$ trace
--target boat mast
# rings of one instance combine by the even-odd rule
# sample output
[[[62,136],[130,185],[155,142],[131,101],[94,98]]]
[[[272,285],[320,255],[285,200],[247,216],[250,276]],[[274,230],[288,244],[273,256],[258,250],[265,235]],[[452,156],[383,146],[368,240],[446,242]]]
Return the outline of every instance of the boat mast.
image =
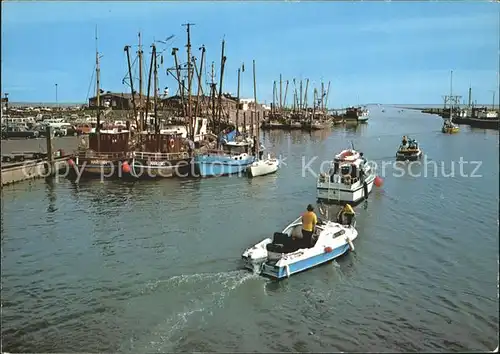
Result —
[[[218,135],[220,132],[221,121],[222,115],[222,93],[223,77],[224,69],[226,58],[224,54],[225,42],[224,38],[222,42],[221,59],[221,66],[220,81],[218,101]]]
[[[307,97],[308,89],[309,79],[306,79],[305,91],[304,94],[303,107],[305,110],[305,114],[307,119],[308,111],[307,113],[308,105],[308,95]],[[302,101],[302,97],[301,95],[301,99]]]
[[[318,89],[314,88],[313,97],[313,111],[309,122],[312,127],[312,121],[315,115],[316,111],[317,94],[317,90]]]
[[[286,107],[286,101],[288,89],[289,82],[290,81],[286,80],[285,91],[284,93],[283,106]]]
[[[300,95],[299,106],[299,110],[300,112],[303,108],[303,91],[302,78],[300,81],[300,86],[299,91]]]
[[[280,72],[280,78],[279,85],[280,83],[279,90],[279,107],[281,114],[282,112],[282,107],[283,109],[282,104],[282,75]]]
[[[273,81],[273,97],[272,112],[274,116],[276,113],[276,97],[277,93],[276,92],[277,90],[276,85],[276,81]]]
[[[190,31],[190,27],[195,24],[191,23],[186,23],[181,26],[186,26],[187,30],[187,46],[186,44],[187,52],[187,68],[188,74],[187,72],[188,78],[187,76],[188,84],[188,100],[187,113],[189,125],[188,134],[189,138],[193,141],[193,129],[194,131],[191,112],[191,85],[192,81],[191,64],[191,50]]]
[[[100,124],[101,126],[100,117],[100,65],[98,47],[98,36],[97,27],[96,25],[95,31],[96,53],[96,94],[97,116],[97,124],[96,128],[97,144],[97,152],[100,153]]]
[[[328,100],[330,88],[330,82],[329,80],[326,92],[325,102],[326,114],[328,111]]]
[[[294,77],[292,81],[293,82],[294,90],[293,107],[293,111],[295,114],[297,109],[298,111],[299,103],[298,105],[298,100],[299,100],[297,91],[296,80]]]
[[[146,99],[145,112],[145,116],[148,117],[150,102],[150,97],[151,81],[153,72],[154,58],[155,54],[153,50],[152,52],[149,71],[148,78],[147,88]],[[154,43],[153,45],[150,47],[154,47]]]
[[[187,115],[185,114],[186,111],[184,103],[184,92],[181,77],[180,66],[178,62],[177,54],[178,48],[172,48],[172,52],[171,53],[174,58],[175,72],[175,78],[178,83],[178,93],[180,97],[181,104],[183,112],[183,116]]]
[[[212,121],[214,129],[215,129],[216,122],[215,117],[216,117],[215,110],[216,103],[215,102],[216,87],[215,78],[215,64],[216,63],[212,62],[211,69],[211,83],[210,85],[211,89],[212,109]]]
[[[256,157],[257,159],[259,155],[260,141],[260,137],[259,133],[260,125],[260,120],[258,116],[257,115],[257,104],[256,83],[255,62],[255,60],[253,60],[253,83],[254,89],[253,87],[254,93],[254,117],[255,115],[257,121],[256,136],[256,145],[257,143],[256,150]]]
[[[238,68],[238,77],[237,96],[237,101],[236,120],[236,129],[238,132],[239,119],[240,101],[240,79],[241,71],[244,71],[244,64],[242,64],[242,66]]]
[[[324,98],[325,94],[324,87],[324,83],[325,82],[321,81],[321,109],[320,107],[321,111],[321,114],[324,114]]]
[[[135,93],[133,83],[132,70],[129,50],[130,46],[126,45],[124,49],[125,52],[126,50],[128,67],[130,85],[131,89],[132,101],[134,120],[136,122],[136,126],[139,127],[136,102],[135,97]]]
[[[450,81],[450,123],[452,122],[453,116],[453,80],[453,70],[451,70]]]
[[[202,91],[203,90],[202,86],[202,82],[203,66],[205,59],[205,54],[206,50],[204,45],[203,45],[199,48],[202,52],[201,57],[200,68],[198,72],[197,68],[196,63],[194,63],[196,71],[197,71],[198,83],[197,98],[196,102],[195,119],[197,120],[199,115],[200,115],[201,106],[200,101],[200,93],[202,93],[205,98],[205,96]]]
[[[139,42],[137,55],[138,53],[139,67],[139,99],[140,121],[140,127],[139,127],[141,134],[143,130],[144,131],[145,120],[144,113],[143,108],[144,110],[143,103],[143,55],[141,38],[141,34],[139,31],[138,36]]]
[[[158,133],[159,135],[159,126],[157,110],[158,100],[158,82],[157,61],[157,56],[156,47],[154,43],[152,46],[152,53],[154,61],[154,70],[153,74],[154,78],[154,117],[155,131],[157,146],[157,152],[159,152],[160,143]]]

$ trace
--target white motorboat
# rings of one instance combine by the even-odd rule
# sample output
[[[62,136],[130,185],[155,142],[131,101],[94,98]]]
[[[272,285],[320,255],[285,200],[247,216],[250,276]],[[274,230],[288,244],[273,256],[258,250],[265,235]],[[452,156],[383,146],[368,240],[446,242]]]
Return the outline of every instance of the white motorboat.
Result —
[[[319,220],[313,235],[313,247],[304,248],[301,241],[302,231],[302,220],[300,216],[281,232],[274,233],[273,239],[267,238],[245,251],[242,255],[246,268],[263,275],[278,279],[282,279],[316,266],[330,261],[354,249],[353,241],[358,235],[354,222],[352,227],[329,221]]]
[[[278,170],[280,164],[278,158],[271,158],[269,153],[266,159],[260,159],[255,161],[247,168],[247,172],[249,177],[253,177],[262,176],[274,173]]]
[[[328,173],[321,173],[318,178],[317,183],[317,198],[321,200],[339,204],[348,203],[355,204],[367,198],[373,187],[376,176],[375,172],[360,153],[352,148],[343,151],[335,156]]]

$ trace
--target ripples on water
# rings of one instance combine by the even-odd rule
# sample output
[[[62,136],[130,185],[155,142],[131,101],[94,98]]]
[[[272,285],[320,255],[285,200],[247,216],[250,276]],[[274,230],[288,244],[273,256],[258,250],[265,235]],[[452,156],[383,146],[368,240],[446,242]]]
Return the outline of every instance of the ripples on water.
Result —
[[[265,139],[270,150],[287,157],[286,166],[275,175],[250,180],[239,178],[131,183],[82,181],[78,186],[67,181],[56,183],[36,181],[9,186],[2,191],[2,335],[4,350],[47,352],[97,351],[152,352],[185,351],[372,351],[493,350],[498,344],[498,275],[498,132],[463,128],[460,134],[451,136],[440,134],[441,119],[415,112],[404,115],[388,110],[385,116],[375,109],[368,125],[336,128],[331,132],[304,133],[266,132]],[[314,170],[351,140],[370,160],[391,160],[403,133],[418,139],[431,161],[443,162],[448,172],[452,160],[484,158],[480,178],[393,177],[394,166],[387,167],[384,187],[373,192],[366,211],[359,206],[357,252],[279,283],[240,270],[239,256],[245,248],[284,226],[315,199],[315,181],[312,175],[301,176],[302,156],[320,156],[313,164]]]

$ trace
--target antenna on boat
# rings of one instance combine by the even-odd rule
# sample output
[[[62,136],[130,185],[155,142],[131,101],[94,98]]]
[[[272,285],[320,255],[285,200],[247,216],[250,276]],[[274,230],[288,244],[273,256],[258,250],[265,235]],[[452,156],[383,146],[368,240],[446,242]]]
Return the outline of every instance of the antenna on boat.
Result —
[[[350,141],[351,145],[351,149],[354,150],[355,150],[353,141],[352,140]]]

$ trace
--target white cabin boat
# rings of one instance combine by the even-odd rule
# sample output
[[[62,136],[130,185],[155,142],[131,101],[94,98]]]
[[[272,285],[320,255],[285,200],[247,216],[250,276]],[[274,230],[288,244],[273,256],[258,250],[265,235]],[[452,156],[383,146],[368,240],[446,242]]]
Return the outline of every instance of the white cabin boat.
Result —
[[[336,155],[332,162],[329,172],[320,174],[317,181],[317,196],[319,200],[340,204],[348,203],[355,204],[367,198],[373,187],[374,181],[376,177],[375,172],[366,162],[363,156],[357,151],[353,149],[347,149]]]
[[[273,239],[267,238],[245,251],[242,255],[246,268],[263,275],[278,279],[282,279],[324,263],[328,262],[354,249],[353,240],[357,238],[358,233],[354,226],[346,226],[335,222],[319,220],[313,235],[313,245],[305,248],[301,241],[302,231],[302,221],[300,216],[282,231],[274,233]]]

